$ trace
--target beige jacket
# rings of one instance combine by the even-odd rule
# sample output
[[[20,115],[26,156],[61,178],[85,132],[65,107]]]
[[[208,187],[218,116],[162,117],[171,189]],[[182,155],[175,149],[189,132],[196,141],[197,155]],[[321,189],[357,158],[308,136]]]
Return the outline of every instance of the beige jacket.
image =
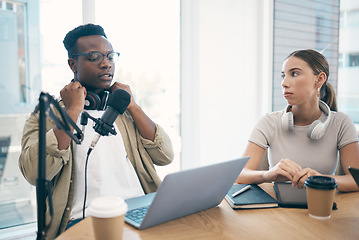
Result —
[[[125,112],[123,115],[119,115],[115,122],[123,138],[124,144],[129,158],[136,172],[145,193],[155,192],[161,181],[155,170],[154,164],[161,166],[166,165],[172,162],[174,156],[171,141],[169,137],[161,127],[156,124],[156,134],[153,142],[142,137],[139,133],[129,113]],[[53,202],[54,213],[53,220],[46,234],[49,239],[53,239],[65,230],[67,225],[72,207],[74,192],[75,171],[73,161],[73,154],[72,150],[74,142],[67,150],[59,150],[57,146],[57,140],[52,129],[54,125],[53,119],[47,118],[46,125],[47,130],[46,137],[46,178],[52,182]],[[30,184],[35,185],[38,177],[38,146],[39,124],[39,115],[32,113],[26,122],[24,127],[22,141],[22,151],[19,160],[19,166],[22,173],[26,179]],[[46,220],[47,225],[50,221],[49,209],[47,205]]]

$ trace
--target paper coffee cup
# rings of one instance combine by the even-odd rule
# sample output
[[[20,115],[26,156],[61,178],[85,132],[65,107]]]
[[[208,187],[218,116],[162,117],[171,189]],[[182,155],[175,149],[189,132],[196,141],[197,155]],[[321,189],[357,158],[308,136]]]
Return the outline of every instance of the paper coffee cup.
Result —
[[[123,199],[119,197],[109,196],[105,196],[103,197],[99,197],[92,201],[88,211],[90,216],[92,216],[92,223],[95,236],[95,240],[121,240],[122,238],[124,221],[124,217],[127,211],[127,205]]]
[[[308,178],[305,182],[307,198],[308,212],[311,217],[318,219],[327,219],[331,217],[332,207],[333,209],[333,203],[337,186],[337,184],[334,179],[330,177],[320,176],[313,176]]]

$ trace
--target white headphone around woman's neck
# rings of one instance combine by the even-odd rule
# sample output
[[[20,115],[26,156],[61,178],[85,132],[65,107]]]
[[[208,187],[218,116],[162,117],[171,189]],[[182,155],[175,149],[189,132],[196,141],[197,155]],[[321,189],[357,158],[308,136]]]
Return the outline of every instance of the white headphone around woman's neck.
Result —
[[[319,106],[321,110],[327,117],[326,121],[323,123],[319,120],[315,120],[310,126],[307,132],[307,137],[311,139],[316,140],[320,138],[324,135],[326,127],[327,127],[330,121],[331,117],[331,112],[329,106],[324,102],[320,100],[319,102]],[[294,123],[293,114],[290,110],[292,106],[288,105],[285,112],[282,117],[282,126],[285,130],[290,131],[292,131],[294,127]]]

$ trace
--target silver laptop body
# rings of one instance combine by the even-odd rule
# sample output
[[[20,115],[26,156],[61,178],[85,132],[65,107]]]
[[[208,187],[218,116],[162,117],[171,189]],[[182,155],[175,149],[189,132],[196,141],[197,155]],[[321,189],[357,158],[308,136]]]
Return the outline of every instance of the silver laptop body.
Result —
[[[247,162],[250,157],[244,157],[238,159],[173,173],[166,176],[157,190],[157,192],[138,197],[125,200],[128,205],[128,211],[125,217],[126,222],[138,229],[144,229],[197,212],[217,206],[224,198]],[[129,217],[134,214],[139,214],[138,218]],[[144,213],[139,213],[143,211],[137,209],[145,209]]]

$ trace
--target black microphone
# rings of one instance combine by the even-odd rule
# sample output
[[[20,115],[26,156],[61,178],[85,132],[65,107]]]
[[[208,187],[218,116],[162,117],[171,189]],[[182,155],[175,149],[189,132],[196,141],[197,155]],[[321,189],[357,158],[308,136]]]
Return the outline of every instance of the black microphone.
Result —
[[[107,136],[110,132],[113,136],[117,134],[113,125],[114,122],[119,114],[123,114],[127,108],[131,100],[131,96],[127,91],[120,89],[116,89],[110,96],[107,105],[106,109],[100,120],[99,118],[94,127],[96,134],[89,148],[88,154],[90,153],[97,143],[101,135],[102,136]]]

